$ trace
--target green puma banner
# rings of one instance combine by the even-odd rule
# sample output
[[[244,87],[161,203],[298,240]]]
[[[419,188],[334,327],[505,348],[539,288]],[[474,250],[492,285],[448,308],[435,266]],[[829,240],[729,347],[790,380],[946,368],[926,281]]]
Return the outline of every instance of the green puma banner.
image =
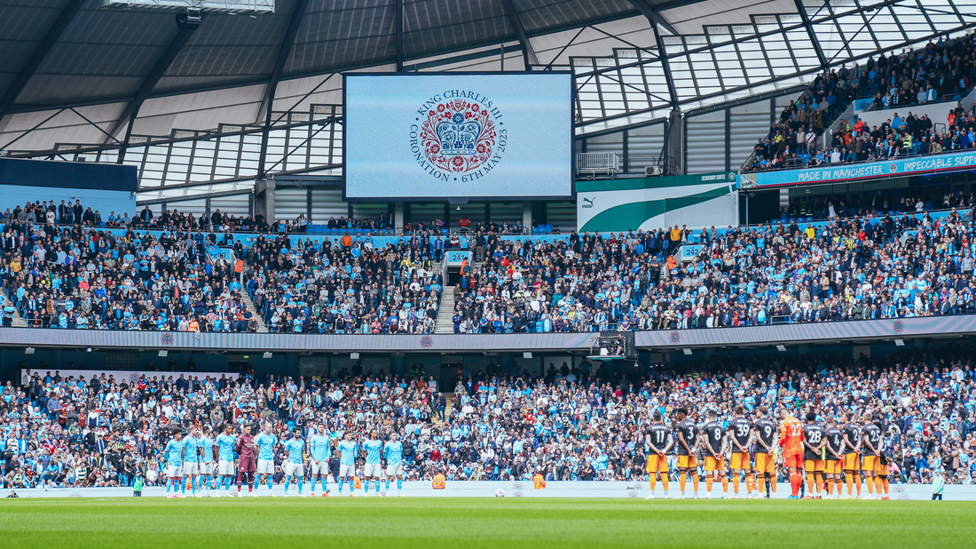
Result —
[[[692,228],[735,225],[738,221],[737,173],[733,171],[681,176],[610,180],[578,181],[576,185],[577,197],[577,215],[579,230],[605,232],[610,231],[647,230],[682,225]]]

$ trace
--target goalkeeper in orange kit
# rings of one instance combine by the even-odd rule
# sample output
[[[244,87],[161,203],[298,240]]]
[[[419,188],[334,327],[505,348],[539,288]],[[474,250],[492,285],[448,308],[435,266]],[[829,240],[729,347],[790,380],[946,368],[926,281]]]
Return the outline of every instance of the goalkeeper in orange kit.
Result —
[[[783,449],[784,461],[784,466],[788,468],[790,473],[791,495],[788,499],[798,499],[803,480],[801,473],[803,462],[803,447],[802,443],[803,429],[802,423],[785,408],[780,408],[780,416],[782,420],[780,431],[780,445]]]

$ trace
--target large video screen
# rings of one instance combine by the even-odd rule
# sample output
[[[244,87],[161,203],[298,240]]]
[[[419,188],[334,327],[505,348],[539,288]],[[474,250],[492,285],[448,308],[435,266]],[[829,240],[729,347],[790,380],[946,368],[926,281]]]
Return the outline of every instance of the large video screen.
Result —
[[[346,75],[344,85],[344,162],[345,196],[350,199],[431,198],[566,197],[572,193],[572,81],[569,73],[523,74],[446,74]]]

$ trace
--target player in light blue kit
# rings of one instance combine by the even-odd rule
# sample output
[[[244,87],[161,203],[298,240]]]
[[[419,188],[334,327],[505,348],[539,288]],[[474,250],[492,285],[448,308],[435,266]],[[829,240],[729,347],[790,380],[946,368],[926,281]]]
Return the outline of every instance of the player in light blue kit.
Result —
[[[353,432],[346,431],[344,440],[340,442],[338,448],[340,456],[340,468],[338,482],[339,497],[342,495],[343,484],[344,480],[348,479],[350,484],[350,496],[354,496],[354,486],[352,477],[356,474],[355,468],[357,444],[353,439]]]
[[[394,476],[396,476],[397,497],[402,497],[402,487],[404,467],[403,466],[403,444],[399,439],[399,435],[395,432],[391,434],[391,440],[386,443],[384,447],[384,456],[387,462],[386,477],[386,493],[389,498],[390,494],[390,479]]]
[[[298,488],[298,496],[302,496],[304,480],[304,470],[303,453],[305,445],[301,437],[301,429],[295,429],[292,438],[285,443],[284,448],[287,453],[287,457],[283,466],[285,477],[285,497],[288,497],[292,476],[296,477],[296,481]]]
[[[310,464],[311,496],[315,498],[315,484],[316,478],[320,479],[321,483],[323,497],[327,497],[329,493],[327,486],[327,481],[329,474],[329,463],[331,456],[331,439],[323,423],[319,423],[316,427],[316,432],[308,439],[308,448],[310,456]]]
[[[198,431],[196,427],[191,427],[189,435],[183,439],[184,446],[183,461],[184,459],[183,470],[184,476],[189,478],[191,487],[191,497],[198,497],[198,489],[200,466],[199,468],[200,454],[200,440],[198,437]],[[184,482],[181,487],[182,493],[185,495],[186,486]]]
[[[365,495],[368,497],[370,483],[371,478],[375,483],[375,492],[378,496],[380,492],[380,478],[382,473],[381,454],[382,456],[383,443],[379,438],[378,431],[374,429],[370,432],[369,439],[363,445],[363,449],[365,456],[365,469],[364,474],[365,482],[364,486],[365,490]]]
[[[237,440],[233,433],[234,430],[233,425],[228,423],[224,428],[224,432],[217,436],[216,443],[218,451],[218,474],[225,488],[225,492],[229,495],[235,472],[234,459],[234,448]],[[216,493],[219,497],[220,493],[219,488]]]
[[[268,422],[264,427],[264,431],[255,438],[254,442],[258,452],[257,474],[258,476],[258,487],[265,481],[269,489],[269,494],[274,498],[273,489],[274,461],[274,448],[278,441],[277,437],[272,432],[272,425]]]
[[[213,472],[214,442],[210,425],[203,427],[203,433],[199,440],[202,453],[202,467],[200,480],[202,485],[200,491],[207,497],[212,497],[211,484],[213,480]]]
[[[167,478],[166,491],[166,498],[180,498],[185,497],[180,494],[180,486],[182,485],[183,457],[183,452],[184,448],[182,439],[183,435],[182,430],[177,430],[173,432],[173,437],[167,444],[163,453],[163,457],[166,465],[165,472]],[[171,486],[173,489],[173,494],[169,494]]]

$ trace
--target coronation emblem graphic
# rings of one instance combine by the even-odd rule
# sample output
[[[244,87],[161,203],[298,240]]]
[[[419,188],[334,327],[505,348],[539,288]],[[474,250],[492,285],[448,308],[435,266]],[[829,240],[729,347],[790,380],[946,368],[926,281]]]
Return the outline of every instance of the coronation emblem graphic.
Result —
[[[439,180],[468,182],[479,179],[495,168],[501,160],[507,144],[508,135],[503,126],[501,111],[492,101],[476,92],[465,90],[451,90],[431,97],[420,106],[409,133],[411,150],[415,160],[423,170]]]

